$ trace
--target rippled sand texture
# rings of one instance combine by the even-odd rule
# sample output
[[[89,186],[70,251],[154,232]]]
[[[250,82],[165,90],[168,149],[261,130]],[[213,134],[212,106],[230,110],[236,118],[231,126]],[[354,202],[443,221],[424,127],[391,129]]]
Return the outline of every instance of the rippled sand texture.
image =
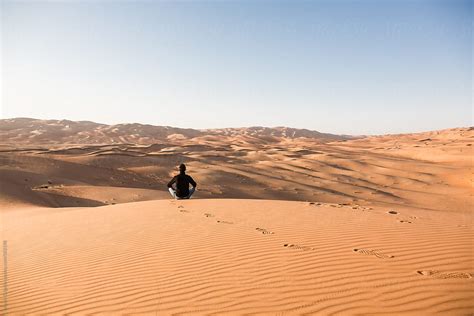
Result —
[[[407,313],[463,315],[473,313],[473,228],[460,213],[446,214],[424,210],[406,210],[392,215],[382,208],[367,209],[335,204],[311,204],[307,202],[273,201],[261,200],[203,199],[184,201],[150,201],[93,208],[21,209],[4,214],[4,239],[8,240],[8,306],[10,314],[81,314],[98,313],[219,314],[274,313],[295,314],[364,314],[387,312],[395,314]]]

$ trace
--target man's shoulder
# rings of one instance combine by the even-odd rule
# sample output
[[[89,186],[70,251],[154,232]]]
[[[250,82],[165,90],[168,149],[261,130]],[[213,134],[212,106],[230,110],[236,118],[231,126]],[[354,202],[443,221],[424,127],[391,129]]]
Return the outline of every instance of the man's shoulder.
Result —
[[[192,184],[194,186],[198,185],[197,184],[195,180],[190,176],[188,176],[188,182]]]

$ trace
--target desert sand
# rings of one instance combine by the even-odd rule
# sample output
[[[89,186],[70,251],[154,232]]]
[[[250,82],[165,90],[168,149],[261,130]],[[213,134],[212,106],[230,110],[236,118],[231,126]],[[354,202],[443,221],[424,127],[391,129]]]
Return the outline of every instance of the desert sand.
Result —
[[[200,131],[134,124],[109,126],[90,122],[50,121],[16,119],[0,121],[0,181],[1,231],[3,244],[1,309],[11,315],[40,314],[216,314],[288,314],[349,315],[386,314],[425,314],[468,315],[474,313],[474,293],[473,158],[474,128],[460,128],[422,133],[365,137],[349,137],[288,128],[241,128]],[[192,200],[171,200],[165,186],[181,161],[187,164],[189,173],[198,183],[198,191]]]

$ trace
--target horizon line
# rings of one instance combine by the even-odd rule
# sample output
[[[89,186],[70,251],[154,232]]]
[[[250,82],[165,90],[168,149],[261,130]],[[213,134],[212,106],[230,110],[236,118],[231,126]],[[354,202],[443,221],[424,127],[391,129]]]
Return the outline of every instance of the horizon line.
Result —
[[[146,126],[146,125],[156,127],[167,127],[181,129],[189,129],[199,131],[233,129],[263,128],[273,129],[280,128],[286,128],[300,130],[305,130],[325,134],[341,136],[360,137],[372,137],[381,136],[398,135],[417,134],[434,132],[457,129],[467,129],[474,128],[474,125],[468,126],[460,126],[437,129],[417,131],[413,132],[392,133],[378,134],[346,134],[344,133],[340,134],[329,132],[325,132],[304,127],[296,127],[280,125],[278,126],[271,126],[255,125],[232,127],[197,128],[189,127],[183,127],[168,125],[158,125],[140,122],[116,123],[111,124],[99,122],[91,120],[73,120],[64,118],[62,119],[57,119],[51,118],[47,119],[27,117],[1,117],[0,121],[8,120],[23,119],[42,121],[62,121],[81,122],[85,122],[108,126],[123,125],[131,125],[136,124]]]

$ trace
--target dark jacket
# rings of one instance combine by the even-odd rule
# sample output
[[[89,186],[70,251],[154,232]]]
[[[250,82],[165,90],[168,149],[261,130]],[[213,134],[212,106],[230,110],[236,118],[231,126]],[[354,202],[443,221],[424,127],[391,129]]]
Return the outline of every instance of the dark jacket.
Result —
[[[175,176],[174,176],[172,180],[167,184],[168,188],[169,188],[173,187],[171,186],[176,183],[176,195],[179,197],[187,197],[189,194],[189,187],[190,183],[193,187],[197,186],[196,182],[192,179],[192,177],[184,173],[181,173]]]

